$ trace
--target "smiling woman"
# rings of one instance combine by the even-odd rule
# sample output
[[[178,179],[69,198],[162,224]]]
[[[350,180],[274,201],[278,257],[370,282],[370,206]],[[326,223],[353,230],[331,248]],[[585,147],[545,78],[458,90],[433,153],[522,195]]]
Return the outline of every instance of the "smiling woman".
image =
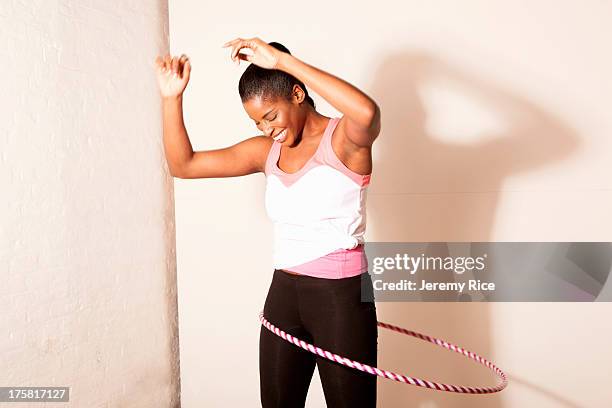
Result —
[[[377,317],[374,301],[362,302],[360,291],[364,284],[371,286],[364,247],[366,194],[372,171],[371,148],[380,131],[380,112],[376,103],[361,91],[341,79],[309,65],[292,56],[287,48],[276,42],[267,44],[258,38],[246,39],[237,38],[223,45],[231,48],[231,59],[238,63],[243,59],[251,63],[240,78],[238,89],[245,112],[262,133],[227,148],[193,152],[182,118],[182,97],[191,69],[187,58],[159,60],[159,80],[164,110],[164,144],[169,167],[173,175],[183,178],[228,177],[263,172],[266,177],[265,207],[274,225],[273,276],[264,307],[265,317],[293,335],[316,341],[317,346],[330,349],[373,366],[377,363]],[[262,327],[260,334],[260,394],[263,407],[303,407],[315,365],[318,367],[327,405],[337,407],[376,407],[376,378],[298,349]],[[327,117],[318,112],[306,86],[311,88],[342,113],[342,117]],[[242,48],[250,50],[250,54],[241,53]],[[176,74],[171,76],[163,68]]]

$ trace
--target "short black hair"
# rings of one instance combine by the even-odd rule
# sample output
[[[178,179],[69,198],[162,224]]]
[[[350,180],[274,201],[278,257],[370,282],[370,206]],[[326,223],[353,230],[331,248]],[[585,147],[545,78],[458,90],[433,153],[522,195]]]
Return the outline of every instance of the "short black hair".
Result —
[[[266,69],[251,63],[246,69],[240,78],[238,88],[242,103],[254,97],[261,97],[265,99],[281,97],[287,99],[291,99],[292,89],[295,84],[299,85],[305,93],[305,101],[310,104],[314,109],[315,104],[312,98],[308,95],[308,91],[303,83],[292,75],[284,71],[275,69]],[[271,42],[268,44],[283,52],[290,54],[290,51],[284,46],[277,42]]]

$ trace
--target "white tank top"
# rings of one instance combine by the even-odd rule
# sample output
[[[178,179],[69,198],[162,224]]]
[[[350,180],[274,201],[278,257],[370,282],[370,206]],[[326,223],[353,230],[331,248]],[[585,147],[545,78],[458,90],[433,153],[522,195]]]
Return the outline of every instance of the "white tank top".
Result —
[[[343,164],[332,149],[332,135],[341,118],[331,118],[322,137],[315,153],[301,169],[294,173],[286,173],[278,167],[281,143],[274,141],[267,158],[264,171],[266,176],[265,209],[274,226],[273,264],[276,269],[286,269],[311,261],[340,249],[352,249],[363,243],[366,224],[366,195],[371,175],[361,175],[352,171]]]

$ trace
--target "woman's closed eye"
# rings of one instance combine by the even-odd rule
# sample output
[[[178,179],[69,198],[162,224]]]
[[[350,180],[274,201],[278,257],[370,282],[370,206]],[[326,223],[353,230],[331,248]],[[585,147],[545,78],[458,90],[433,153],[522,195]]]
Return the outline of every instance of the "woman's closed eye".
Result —
[[[270,122],[274,121],[277,117],[277,115],[276,115],[271,119],[268,121]],[[254,123],[257,125],[255,126],[259,126],[260,123],[258,122]]]

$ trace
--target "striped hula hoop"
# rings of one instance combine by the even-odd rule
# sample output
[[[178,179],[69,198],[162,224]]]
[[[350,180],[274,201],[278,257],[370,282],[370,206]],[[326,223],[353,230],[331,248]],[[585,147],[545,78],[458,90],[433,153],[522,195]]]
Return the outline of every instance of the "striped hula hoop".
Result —
[[[379,321],[378,326],[418,338],[435,344],[464,355],[476,361],[492,370],[501,380],[496,387],[473,387],[440,383],[430,381],[411,377],[381,369],[357,362],[322,349],[288,334],[275,326],[265,319],[263,311],[261,311],[259,317],[262,325],[275,334],[287,341],[295,345],[320,356],[358,370],[407,384],[443,391],[460,393],[477,394],[486,394],[498,392],[502,390],[507,386],[508,382],[506,374],[500,369],[490,362],[476,354],[442,340]]]

